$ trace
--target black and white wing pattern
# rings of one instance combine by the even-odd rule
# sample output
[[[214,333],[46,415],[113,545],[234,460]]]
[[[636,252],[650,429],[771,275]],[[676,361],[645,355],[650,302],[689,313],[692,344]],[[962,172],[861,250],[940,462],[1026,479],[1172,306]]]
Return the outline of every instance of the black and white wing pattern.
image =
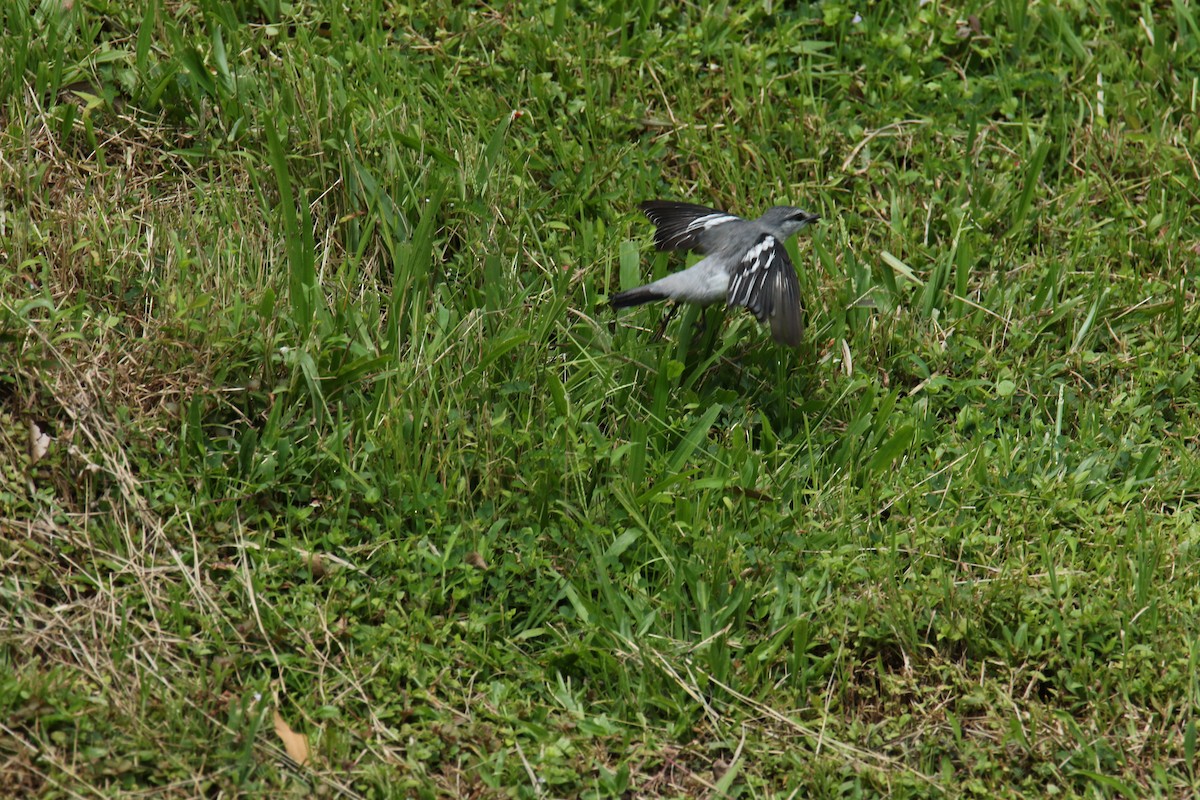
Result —
[[[733,273],[727,293],[727,305],[748,308],[762,325],[770,324],[773,338],[780,343],[794,348],[799,346],[803,332],[803,310],[800,297],[797,273],[782,243],[769,233],[763,233],[747,251]]]
[[[692,250],[702,253],[708,253],[715,242],[706,234],[715,227],[730,222],[743,222],[742,218],[714,209],[698,205],[668,201],[647,201],[640,204],[640,208],[656,227],[655,244],[658,250]]]

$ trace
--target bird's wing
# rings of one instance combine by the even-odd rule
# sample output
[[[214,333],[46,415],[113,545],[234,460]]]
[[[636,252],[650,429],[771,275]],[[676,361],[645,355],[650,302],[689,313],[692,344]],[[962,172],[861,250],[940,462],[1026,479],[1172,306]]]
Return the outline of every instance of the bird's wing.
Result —
[[[641,203],[640,208],[655,226],[655,244],[658,250],[692,250],[708,254],[714,243],[713,238],[708,235],[713,228],[728,222],[744,221],[739,217],[718,210],[698,205],[668,201],[649,201]]]
[[[801,303],[797,273],[783,244],[772,235],[763,232],[747,251],[733,272],[727,293],[727,305],[748,308],[762,325],[770,323],[773,338],[779,343],[792,347],[799,347],[803,332],[803,308]]]

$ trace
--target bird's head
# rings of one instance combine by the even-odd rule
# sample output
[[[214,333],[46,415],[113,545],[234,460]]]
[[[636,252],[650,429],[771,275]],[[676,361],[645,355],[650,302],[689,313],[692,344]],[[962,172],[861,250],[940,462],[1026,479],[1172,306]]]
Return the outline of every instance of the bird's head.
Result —
[[[820,219],[820,215],[808,212],[798,208],[787,206],[777,206],[770,209],[763,214],[762,221],[779,229],[785,239],[789,237],[808,225]]]

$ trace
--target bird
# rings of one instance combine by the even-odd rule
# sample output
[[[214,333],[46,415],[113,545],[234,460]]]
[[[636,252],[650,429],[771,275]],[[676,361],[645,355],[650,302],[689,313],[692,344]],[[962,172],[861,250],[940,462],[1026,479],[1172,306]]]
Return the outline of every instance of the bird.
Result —
[[[799,347],[803,333],[803,313],[797,274],[784,245],[787,239],[821,217],[792,206],[774,206],[754,221],[701,205],[663,200],[641,202],[639,208],[655,226],[654,244],[659,251],[685,250],[702,253],[706,257],[690,267],[650,283],[613,295],[609,303],[615,310],[668,299],[705,306],[724,301],[728,307],[744,307],[750,310],[762,326],[769,323],[774,340],[792,348]]]

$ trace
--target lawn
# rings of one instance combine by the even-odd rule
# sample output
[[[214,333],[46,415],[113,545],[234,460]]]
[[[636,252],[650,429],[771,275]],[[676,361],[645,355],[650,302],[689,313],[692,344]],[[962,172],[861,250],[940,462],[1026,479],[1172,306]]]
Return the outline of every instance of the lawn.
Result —
[[[543,798],[1190,797],[1200,793],[1200,386],[1200,14],[1185,0],[670,3],[549,0],[537,3],[11,0],[0,5],[0,633],[0,797],[246,796]],[[773,204],[799,205],[824,219],[788,244],[806,302],[807,340],[798,351],[780,348],[746,311],[684,311],[656,338],[663,307],[610,311],[608,296],[685,265],[684,255],[655,253],[641,200],[691,201],[754,217]]]

